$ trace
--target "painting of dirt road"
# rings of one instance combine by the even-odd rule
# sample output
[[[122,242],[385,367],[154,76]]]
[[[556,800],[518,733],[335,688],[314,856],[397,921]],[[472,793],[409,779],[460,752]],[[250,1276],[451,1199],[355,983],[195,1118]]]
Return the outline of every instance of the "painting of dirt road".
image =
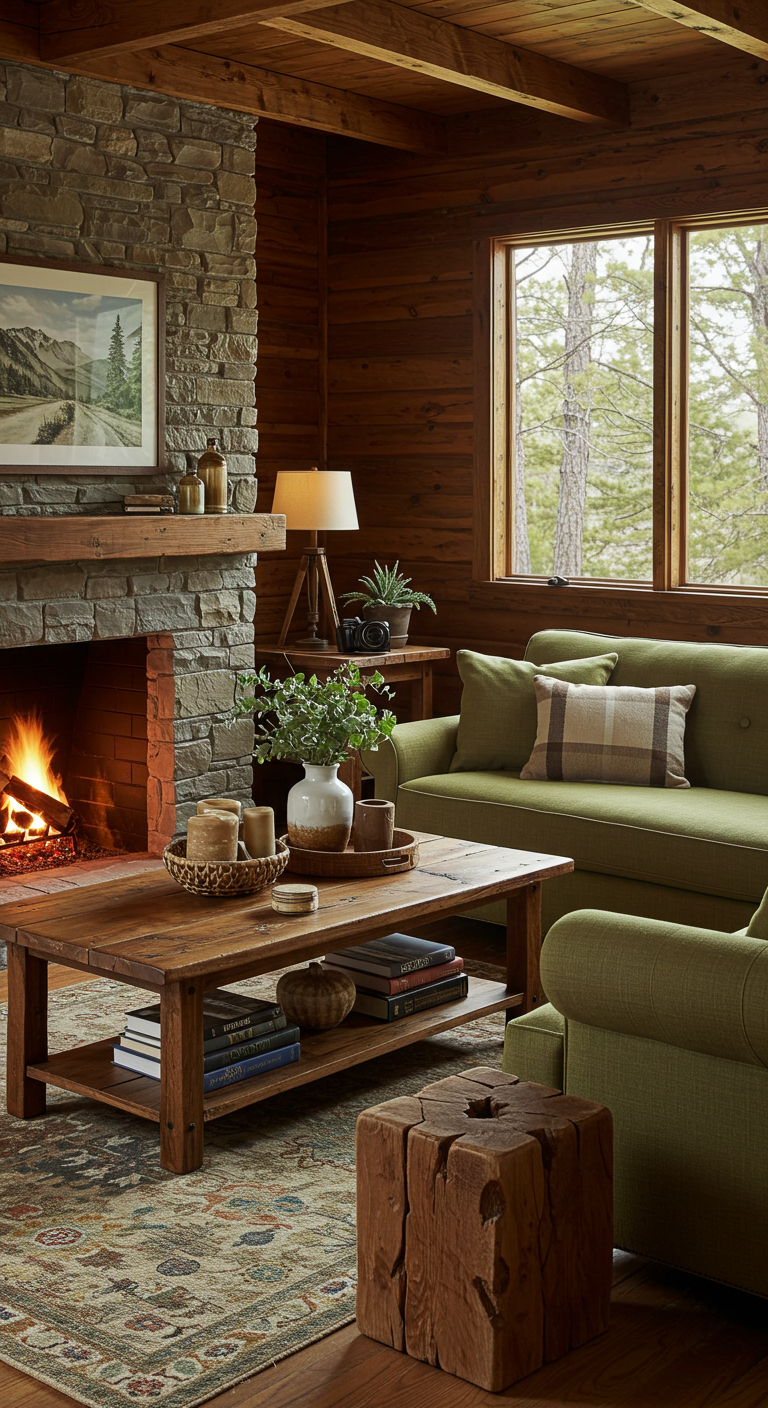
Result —
[[[155,285],[140,276],[118,276],[117,271],[58,271],[55,267],[11,265],[0,260],[0,464],[108,464],[112,454],[115,463],[152,463],[154,455],[155,386],[153,368],[156,338]]]

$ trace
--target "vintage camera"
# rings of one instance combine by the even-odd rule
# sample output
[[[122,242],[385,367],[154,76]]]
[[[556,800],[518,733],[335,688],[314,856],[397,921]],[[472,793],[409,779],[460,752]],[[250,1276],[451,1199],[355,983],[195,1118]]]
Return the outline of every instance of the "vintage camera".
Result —
[[[390,648],[390,628],[387,622],[372,620],[364,620],[356,616],[355,618],[343,618],[336,631],[338,652],[346,654],[361,653],[370,654],[388,652]]]

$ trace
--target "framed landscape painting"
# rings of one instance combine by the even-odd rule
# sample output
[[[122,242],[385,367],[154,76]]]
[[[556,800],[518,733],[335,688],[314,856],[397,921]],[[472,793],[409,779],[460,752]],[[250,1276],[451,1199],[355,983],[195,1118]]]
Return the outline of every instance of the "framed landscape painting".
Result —
[[[0,472],[75,473],[100,469],[110,473],[149,473],[162,467],[164,306],[162,275],[52,262],[34,262],[0,255]]]

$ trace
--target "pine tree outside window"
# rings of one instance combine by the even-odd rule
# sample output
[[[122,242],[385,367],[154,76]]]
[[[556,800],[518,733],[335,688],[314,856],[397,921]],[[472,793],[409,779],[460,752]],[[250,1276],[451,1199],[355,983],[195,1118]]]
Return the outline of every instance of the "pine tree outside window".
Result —
[[[477,464],[493,462],[489,492],[479,479],[475,579],[544,582],[557,575],[577,584],[667,590],[759,592],[768,589],[768,226],[754,215],[727,223],[723,216],[680,222],[658,220],[619,229],[573,231],[538,240],[523,236],[491,239],[487,324],[478,319],[482,332],[490,332],[487,376],[490,426],[485,441],[480,430]]]

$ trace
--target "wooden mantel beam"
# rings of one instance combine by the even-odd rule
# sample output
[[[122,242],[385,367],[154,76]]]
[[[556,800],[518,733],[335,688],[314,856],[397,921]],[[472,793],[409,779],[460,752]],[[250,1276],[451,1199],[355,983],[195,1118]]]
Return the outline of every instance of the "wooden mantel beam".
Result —
[[[93,5],[83,4],[83,0],[48,0],[40,8],[40,56],[45,61],[66,64],[79,57],[97,57],[184,42],[222,34],[273,16],[299,14],[339,0],[213,0],[138,0],[99,0]]]
[[[762,0],[738,0],[696,0],[694,5],[682,3],[678,0],[635,0],[641,7],[717,40],[762,59],[768,58],[768,10]]]
[[[312,14],[283,16],[261,21],[268,27],[490,95],[588,123],[606,125],[626,125],[629,121],[628,90],[621,83],[410,9],[387,0],[354,0],[339,6],[324,8]]]
[[[166,47],[75,62],[69,67],[75,72],[176,97],[214,105],[338,135],[342,135],[408,151],[437,154],[446,153],[446,128],[444,119],[417,110],[369,98],[323,85],[175,46]]]

